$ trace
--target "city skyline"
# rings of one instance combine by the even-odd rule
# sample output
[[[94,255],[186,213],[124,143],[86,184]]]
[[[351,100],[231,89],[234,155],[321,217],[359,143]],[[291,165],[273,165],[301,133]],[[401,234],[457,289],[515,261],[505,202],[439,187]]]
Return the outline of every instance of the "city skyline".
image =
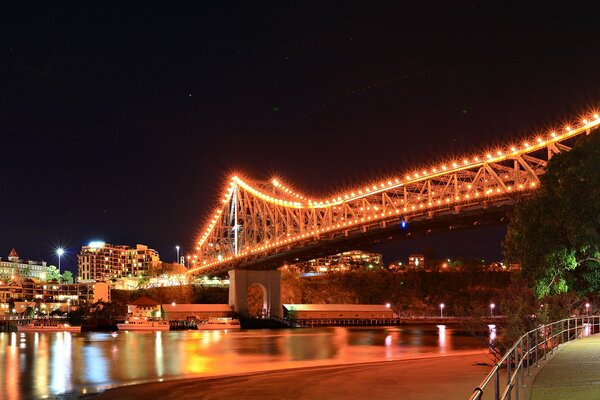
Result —
[[[74,250],[94,240],[129,244],[144,243],[156,249],[167,261],[175,258],[177,244],[185,255],[217,200],[220,185],[237,170],[261,180],[279,177],[310,194],[323,195],[367,182],[379,175],[399,173],[523,138],[560,124],[599,105],[597,33],[592,16],[577,9],[545,8],[542,16],[536,7],[521,6],[518,13],[478,4],[427,7],[399,5],[364,6],[356,2],[344,8],[322,4],[316,13],[309,7],[240,7],[232,11],[216,5],[157,9],[120,9],[107,14],[101,7],[81,9],[39,8],[11,4],[3,17],[10,32],[2,49],[2,124],[6,145],[0,190],[14,195],[1,197],[0,209],[6,210],[0,232],[0,250],[7,254],[13,246],[29,259],[58,263],[53,251],[61,245],[71,251],[63,256],[63,267],[74,270]],[[431,248],[441,255],[491,259],[501,257],[502,226],[384,245],[386,259]]]

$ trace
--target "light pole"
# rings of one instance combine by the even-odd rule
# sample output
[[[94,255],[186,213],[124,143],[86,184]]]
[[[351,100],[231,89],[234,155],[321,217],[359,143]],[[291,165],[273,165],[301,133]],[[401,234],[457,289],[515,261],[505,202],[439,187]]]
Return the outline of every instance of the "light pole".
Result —
[[[56,250],[56,254],[58,257],[58,270],[60,276],[61,266],[61,258],[64,253],[65,252],[63,248],[57,248]]]
[[[443,318],[443,310],[445,306],[445,305],[446,304],[442,303],[439,305],[440,309],[440,318]]]
[[[180,246],[178,245],[176,246],[175,246],[177,254],[176,263],[177,263],[181,262],[179,260],[179,254]]]
[[[493,311],[495,307],[495,305],[496,304],[492,303],[490,305],[490,316],[493,317]]]

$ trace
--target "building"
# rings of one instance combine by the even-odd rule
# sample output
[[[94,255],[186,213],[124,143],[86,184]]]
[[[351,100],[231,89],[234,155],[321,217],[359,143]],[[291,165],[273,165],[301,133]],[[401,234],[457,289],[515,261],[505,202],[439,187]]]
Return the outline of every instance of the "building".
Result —
[[[21,314],[25,312],[28,307],[36,307],[47,314],[59,308],[62,312],[68,312],[71,307],[86,303],[94,303],[98,301],[110,302],[110,286],[104,282],[65,284],[42,282],[38,282],[31,280],[26,280],[19,284],[15,283],[0,285],[0,314],[5,313],[16,313]],[[14,311],[9,307],[12,302]]]
[[[10,252],[7,260],[3,260],[0,257],[0,281],[28,279],[34,278],[40,280],[46,280],[46,276],[52,266],[47,265],[45,261],[33,261],[27,260],[27,261],[20,259],[14,247]]]
[[[232,311],[232,307],[227,304],[162,304],[162,307],[164,314],[166,320],[197,320],[195,321],[206,320],[212,318],[231,317]]]
[[[368,270],[382,268],[382,255],[378,253],[373,253],[357,250],[353,250],[333,255],[310,260],[306,262],[292,265],[292,269],[296,269],[304,273],[320,273],[343,272],[364,269]]]
[[[142,296],[133,302],[127,305],[127,311],[129,317],[152,318],[160,317],[161,313],[161,308],[160,303],[146,296]]]
[[[140,276],[148,274],[155,264],[160,262],[158,253],[144,245],[139,244],[134,248],[124,245],[114,245],[103,242],[95,241],[86,246],[82,246],[82,250],[78,255],[78,282],[85,282],[104,281],[126,277]]]
[[[151,269],[156,267],[156,266],[160,261],[158,252],[149,248],[145,245],[137,244],[135,248],[126,250],[126,266],[128,273],[127,275],[138,276],[148,274]]]
[[[292,318],[298,320],[393,320],[395,316],[391,308],[386,305],[345,304],[283,304],[284,314],[287,318]]]
[[[425,258],[423,254],[410,254],[408,258],[408,268],[415,269],[424,269],[425,267]]]
[[[26,280],[19,284],[8,284],[0,285],[0,302],[7,303],[11,300],[16,301],[24,301],[65,302],[68,300],[73,304],[82,303],[93,303],[99,301],[110,301],[110,288],[108,284],[103,282],[68,284],[64,284],[49,282],[37,282],[33,280]]]

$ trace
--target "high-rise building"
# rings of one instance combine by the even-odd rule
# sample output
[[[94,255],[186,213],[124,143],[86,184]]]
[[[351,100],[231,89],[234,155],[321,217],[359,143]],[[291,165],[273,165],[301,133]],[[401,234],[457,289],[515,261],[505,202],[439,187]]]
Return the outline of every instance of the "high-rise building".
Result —
[[[78,255],[78,282],[105,281],[123,277],[144,275],[160,261],[158,253],[154,250],[139,244],[134,248],[124,245],[113,245],[108,243],[95,241],[86,246],[82,246],[82,250]]]
[[[139,276],[145,274],[152,268],[157,268],[160,261],[158,253],[154,250],[149,248],[145,245],[137,244],[135,249],[130,249],[126,251],[126,255],[128,264],[128,274],[126,275]]]

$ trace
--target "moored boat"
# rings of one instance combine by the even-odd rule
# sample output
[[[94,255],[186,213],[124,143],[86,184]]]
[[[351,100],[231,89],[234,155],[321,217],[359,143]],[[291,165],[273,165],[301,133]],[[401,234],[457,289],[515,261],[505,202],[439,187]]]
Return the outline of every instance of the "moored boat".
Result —
[[[240,323],[238,319],[230,318],[210,318],[202,324],[198,324],[197,326],[199,330],[220,330],[237,329],[241,329]]]
[[[117,328],[120,330],[137,331],[168,331],[170,328],[169,322],[162,320],[156,320],[144,318],[138,318],[132,317],[127,319],[124,323],[117,324]]]
[[[35,320],[27,324],[17,325],[17,331],[20,332],[81,332],[81,326],[73,326],[63,321],[47,320]]]

